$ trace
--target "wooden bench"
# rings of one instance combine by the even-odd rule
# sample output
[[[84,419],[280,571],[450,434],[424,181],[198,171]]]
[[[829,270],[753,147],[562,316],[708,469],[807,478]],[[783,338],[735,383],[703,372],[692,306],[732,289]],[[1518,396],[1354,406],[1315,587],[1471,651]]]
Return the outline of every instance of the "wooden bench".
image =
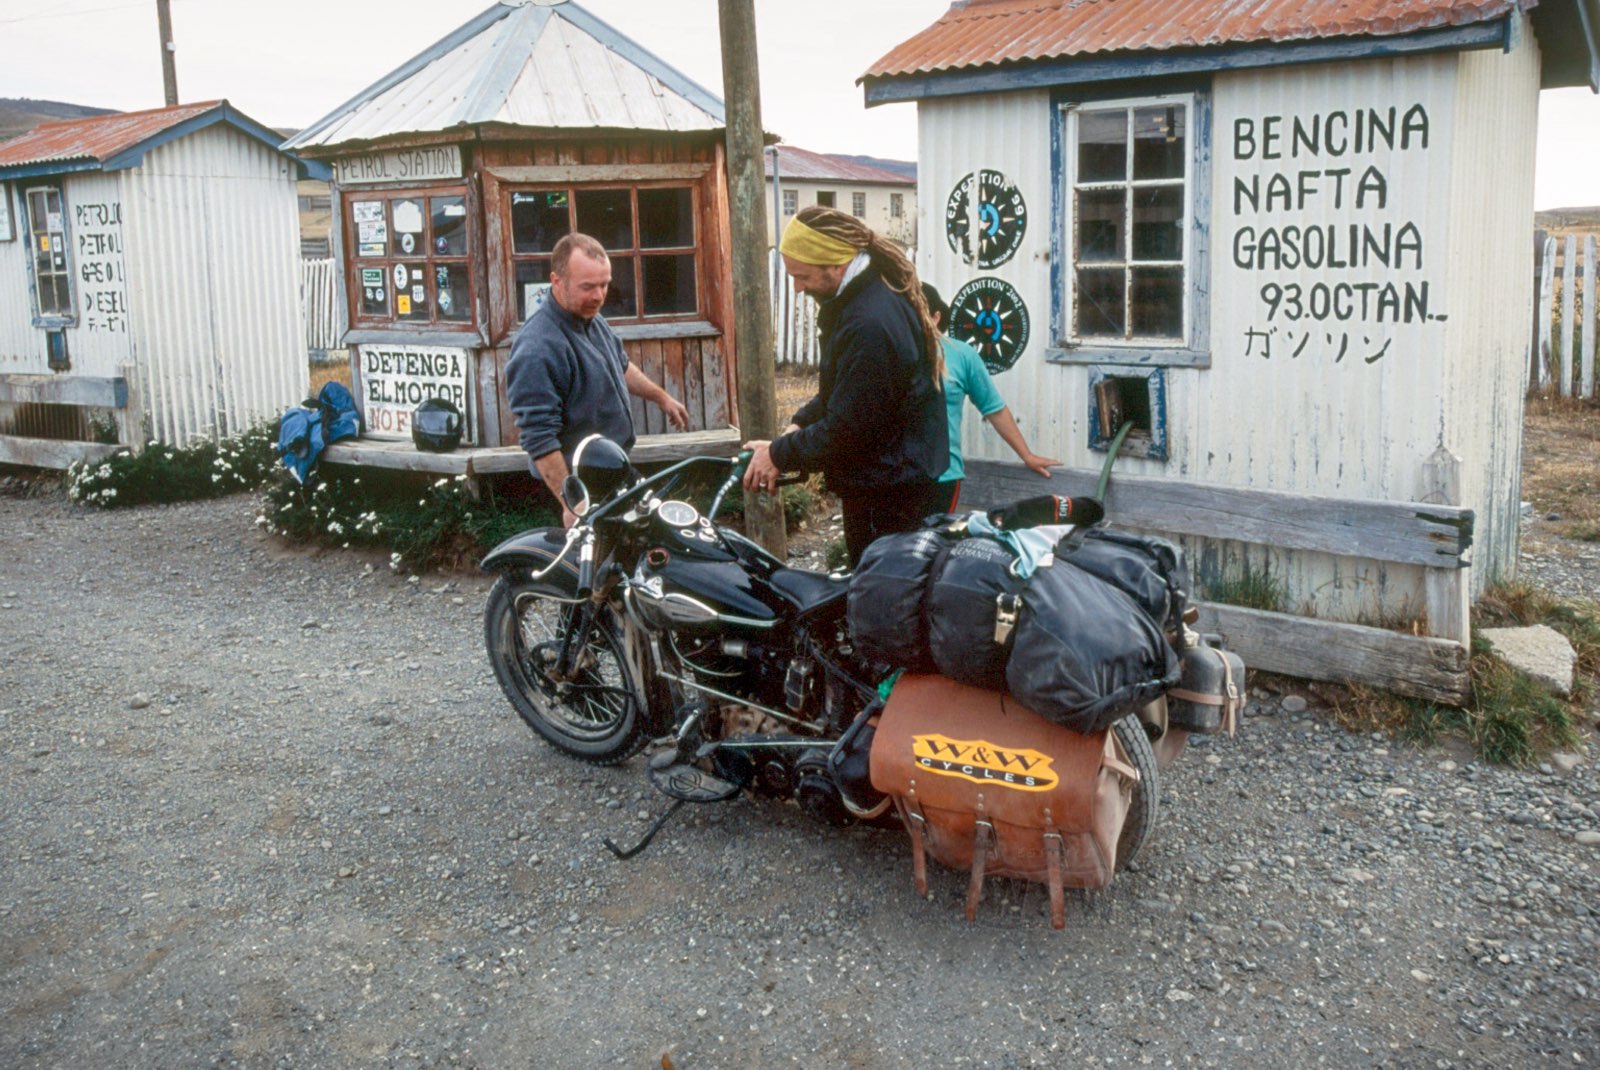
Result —
[[[383,468],[447,476],[466,475],[470,492],[476,498],[482,477],[530,472],[527,454],[520,446],[468,447],[446,453],[418,451],[410,441],[363,438],[334,443],[323,454],[322,463]],[[639,436],[629,456],[637,464],[669,463],[693,456],[731,456],[737,452],[743,440],[737,428]]]
[[[142,423],[143,413],[136,394],[136,378],[130,374],[111,376],[84,376],[68,374],[0,374],[0,403],[15,405],[44,405],[113,410],[118,429],[118,445],[70,439],[42,438],[14,435],[0,435],[0,463],[42,468],[64,469],[76,461],[97,461],[123,448],[142,449],[144,445]]]

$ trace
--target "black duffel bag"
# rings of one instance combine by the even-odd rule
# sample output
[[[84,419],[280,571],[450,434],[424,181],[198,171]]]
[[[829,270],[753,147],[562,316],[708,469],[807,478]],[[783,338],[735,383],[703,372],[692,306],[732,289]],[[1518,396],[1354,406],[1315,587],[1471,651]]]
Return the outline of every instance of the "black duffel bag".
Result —
[[[867,547],[849,581],[847,600],[847,620],[852,640],[867,658],[882,661],[915,673],[937,673],[929,648],[928,622],[924,605],[928,578],[936,559],[962,536],[941,529],[926,528],[915,531],[878,538]]]
[[[1186,606],[1189,577],[1180,549],[1167,539],[1104,528],[1078,529],[1056,545],[1055,554],[1058,560],[1064,560],[1126,593],[1157,623],[1176,630]]]

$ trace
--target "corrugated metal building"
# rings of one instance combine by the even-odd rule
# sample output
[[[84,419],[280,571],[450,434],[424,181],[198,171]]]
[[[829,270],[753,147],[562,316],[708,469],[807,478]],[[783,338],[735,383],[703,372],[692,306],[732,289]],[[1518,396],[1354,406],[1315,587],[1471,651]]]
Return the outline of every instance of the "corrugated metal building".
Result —
[[[692,427],[734,443],[734,346],[722,101],[575,3],[497,3],[285,143],[285,148],[332,163],[335,254],[343,272],[352,376],[367,425],[363,444],[334,447],[329,460],[466,472],[527,471],[501,382],[515,332],[542,298],[554,242],[573,229],[596,236],[611,254],[614,284],[603,312],[636,364],[688,407]],[[428,395],[455,399],[467,415],[466,448],[451,456],[409,452],[409,416]],[[634,399],[636,426],[645,437],[668,432],[659,411]]]
[[[1326,620],[1397,626],[1451,643],[1406,651],[1362,633],[1338,634],[1388,651],[1347,666],[1313,636],[1291,657],[1287,612],[1231,624],[1257,636],[1254,664],[1302,675],[1385,679],[1420,661],[1464,668],[1466,594],[1516,569],[1523,372],[1527,367],[1535,116],[1540,87],[1596,83],[1600,10],[1592,0],[1279,0],[1170,4],[1160,0],[965,0],[874,64],[863,78],[868,104],[915,99],[919,106],[920,270],[952,300],[952,325],[982,350],[1034,447],[1079,471],[1060,480],[1077,488],[1101,468],[1122,424],[1134,425],[1114,461],[1112,517],[1183,538],[1206,591],[1262,582],[1282,609]],[[974,431],[962,445],[977,457],[1004,457],[997,441]],[[993,487],[1012,492],[1004,465],[982,467]]]
[[[141,448],[150,439],[181,445],[196,436],[224,436],[271,417],[305,397],[308,381],[299,286],[296,181],[311,171],[327,173],[277,149],[278,135],[219,100],[140,112],[47,123],[0,146],[0,327],[0,460],[53,467],[105,451],[107,439]]]

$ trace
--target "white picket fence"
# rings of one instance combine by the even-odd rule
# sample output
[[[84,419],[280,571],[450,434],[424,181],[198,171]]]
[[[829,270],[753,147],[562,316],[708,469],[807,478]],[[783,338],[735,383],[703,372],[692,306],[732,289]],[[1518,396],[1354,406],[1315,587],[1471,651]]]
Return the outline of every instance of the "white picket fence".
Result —
[[[306,345],[310,358],[325,359],[328,351],[338,347],[339,296],[334,259],[301,259],[301,290],[305,313]]]
[[[776,249],[769,250],[769,275],[776,364],[781,365],[815,367],[820,363],[816,329],[816,301],[796,292]]]
[[[1595,313],[1597,234],[1566,234],[1563,239],[1546,235],[1539,250],[1534,352],[1530,376],[1530,389],[1541,392],[1553,383],[1560,396],[1595,397],[1595,358],[1597,319]]]

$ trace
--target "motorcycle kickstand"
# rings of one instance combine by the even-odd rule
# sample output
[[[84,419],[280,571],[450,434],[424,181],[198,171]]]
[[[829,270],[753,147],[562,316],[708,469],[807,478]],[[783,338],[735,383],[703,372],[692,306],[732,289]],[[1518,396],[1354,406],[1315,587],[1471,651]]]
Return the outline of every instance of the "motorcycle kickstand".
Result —
[[[628,860],[644,850],[668,821],[687,801],[681,798],[674,800],[672,804],[650,827],[637,844],[627,849],[621,848],[608,837],[601,838],[604,846],[609,849],[618,860]]]

